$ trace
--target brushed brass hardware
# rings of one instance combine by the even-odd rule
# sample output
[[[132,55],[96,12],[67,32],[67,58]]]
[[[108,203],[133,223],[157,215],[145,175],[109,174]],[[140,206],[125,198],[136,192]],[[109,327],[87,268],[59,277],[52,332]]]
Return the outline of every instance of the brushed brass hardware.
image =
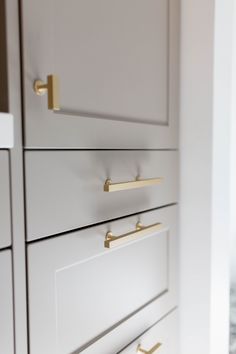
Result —
[[[160,223],[153,224],[148,226],[143,226],[139,221],[136,225],[136,230],[122,235],[116,236],[113,235],[111,231],[107,232],[106,237],[104,243],[105,248],[112,248],[123,244],[127,242],[136,240],[154,232],[159,231],[163,228],[163,225]]]
[[[57,76],[55,75],[48,75],[47,78],[47,83],[45,83],[40,80],[36,80],[34,83],[34,90],[36,94],[41,96],[45,94],[47,91],[48,97],[48,109],[51,110],[60,110],[59,97],[59,80]]]
[[[152,354],[156,352],[162,345],[161,343],[157,343],[154,347],[149,350],[145,350],[141,348],[141,345],[138,345],[137,349],[137,353]]]
[[[141,179],[140,180],[138,176],[135,181],[122,182],[118,183],[111,183],[113,182],[109,179],[106,180],[104,186],[104,191],[107,192],[112,192],[126,190],[132,189],[145,187],[147,186],[151,186],[159,184],[163,181],[163,178],[159,177],[160,178]]]

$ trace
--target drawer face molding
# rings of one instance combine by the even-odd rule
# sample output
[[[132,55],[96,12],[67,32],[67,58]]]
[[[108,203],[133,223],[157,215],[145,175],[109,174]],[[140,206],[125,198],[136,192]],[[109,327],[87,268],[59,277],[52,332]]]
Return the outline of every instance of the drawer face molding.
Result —
[[[37,242],[28,245],[29,306],[30,340],[31,354],[68,354],[87,347],[112,329],[124,322],[132,327],[132,316],[139,312],[139,317],[135,326],[142,326],[146,309],[154,305],[161,306],[163,311],[169,311],[176,303],[176,258],[177,246],[176,223],[176,207],[172,206],[122,219],[108,224],[104,224],[55,238]],[[159,231],[152,232],[141,239],[129,242],[113,249],[104,249],[104,239],[109,227],[117,233],[122,233],[134,225],[139,221],[144,224],[149,224],[160,220],[165,227]]]
[[[23,74],[24,78],[25,134],[27,147],[66,148],[122,149],[177,148],[178,94],[178,52],[179,40],[178,27],[179,9],[177,0],[154,0],[144,1],[130,0],[122,1],[100,0],[71,0],[69,4],[64,0],[57,1],[53,0],[22,0],[23,25],[22,36],[24,63]],[[58,77],[60,97],[60,105],[49,104],[49,109],[55,107],[54,111],[48,109],[47,97],[37,95],[33,89],[34,81],[38,79],[46,83],[48,77]],[[55,91],[48,91],[49,96],[55,97]]]
[[[140,354],[144,353],[149,354],[179,354],[178,327],[178,311],[176,310],[166,317],[159,322],[145,333],[138,338],[125,349],[118,354]],[[156,345],[156,350],[154,349]]]
[[[177,201],[178,179],[178,153],[173,151],[53,151],[28,151],[25,156],[26,176],[27,237],[31,240],[79,228],[88,225],[166,205]],[[128,189],[111,192],[104,191],[104,186],[109,179],[115,182],[124,182],[133,181],[138,177],[142,180],[148,180],[154,178],[160,178],[159,183],[149,185],[145,184],[138,188],[132,188],[132,183],[128,185]]]
[[[0,150],[0,248],[8,247],[11,243],[11,222],[10,201],[9,170],[9,160],[8,151],[4,150]]]
[[[0,353],[7,354],[14,354],[14,348],[13,325],[13,315],[12,282],[11,257],[11,252],[7,250],[5,251],[0,251],[0,315],[1,313],[0,320]]]

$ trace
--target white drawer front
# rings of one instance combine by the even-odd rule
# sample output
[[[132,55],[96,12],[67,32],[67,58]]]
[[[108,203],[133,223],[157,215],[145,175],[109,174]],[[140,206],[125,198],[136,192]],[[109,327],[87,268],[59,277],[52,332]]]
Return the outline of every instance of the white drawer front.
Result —
[[[0,150],[0,248],[8,247],[11,243],[11,228],[10,207],[10,198],[9,175],[9,169],[8,152],[4,150]]]
[[[43,151],[32,151],[26,153],[26,184],[27,228],[28,240],[31,240],[75,229],[83,226],[100,222],[169,204],[177,201],[178,172],[177,174],[178,153],[174,151],[170,152],[144,151]],[[160,184],[134,189],[111,192],[104,192],[104,183],[108,178],[115,182],[121,182],[134,181],[137,176],[143,179],[162,177]]]
[[[123,354],[143,354],[145,350],[147,354],[150,352],[152,354],[179,354],[178,331],[178,312],[174,311],[154,326],[141,336],[136,339],[125,349],[118,353]]]
[[[12,290],[12,283],[11,260],[11,254],[9,250],[0,252],[0,353],[5,354],[14,354],[13,325],[13,313]]]
[[[176,227],[176,207],[168,207],[153,212],[145,213],[59,237],[37,242],[28,246],[30,337],[31,354],[68,354],[86,347],[110,330],[131,317],[137,312],[142,314],[136,324],[140,331],[146,313],[145,307],[152,306],[156,303],[160,304],[163,311],[168,311],[176,301],[174,296],[176,284],[176,252],[177,248]],[[141,221],[145,226],[158,222],[163,222],[163,229],[146,235],[137,240],[125,243],[121,246],[108,249],[104,247],[104,241],[107,230],[111,229],[116,236],[133,230],[137,221]]]

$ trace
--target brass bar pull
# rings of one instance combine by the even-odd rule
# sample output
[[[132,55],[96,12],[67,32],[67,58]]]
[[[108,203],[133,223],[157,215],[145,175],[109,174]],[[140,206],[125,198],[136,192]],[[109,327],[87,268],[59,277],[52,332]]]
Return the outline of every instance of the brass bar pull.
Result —
[[[47,83],[45,83],[40,80],[36,80],[34,83],[34,90],[36,94],[41,96],[45,94],[47,91],[48,97],[48,109],[51,110],[60,110],[59,97],[59,80],[57,76],[55,75],[48,75],[47,78]]]
[[[152,354],[156,352],[162,345],[161,343],[157,343],[155,346],[148,351],[149,350],[145,350],[141,348],[141,345],[138,345],[137,349],[137,353]]]
[[[138,188],[142,188],[143,187],[156,185],[160,184],[163,180],[163,178],[159,177],[160,178],[141,179],[140,179],[137,177],[135,181],[122,182],[118,183],[111,183],[113,182],[109,179],[107,179],[104,185],[104,191],[107,192],[112,192],[126,190]]]
[[[121,245],[127,242],[134,241],[154,232],[159,231],[164,227],[161,223],[157,223],[149,226],[143,226],[139,221],[136,225],[136,230],[119,236],[114,236],[111,231],[107,232],[106,237],[104,243],[105,248],[113,248],[117,246]]]

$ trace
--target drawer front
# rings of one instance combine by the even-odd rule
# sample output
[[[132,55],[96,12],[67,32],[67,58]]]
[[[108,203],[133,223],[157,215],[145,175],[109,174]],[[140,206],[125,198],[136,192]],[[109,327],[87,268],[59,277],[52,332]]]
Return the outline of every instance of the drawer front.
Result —
[[[33,243],[28,246],[29,307],[30,339],[31,354],[67,354],[87,348],[99,338],[123,323],[130,323],[130,336],[136,331],[143,332],[143,327],[165,313],[176,304],[176,253],[177,247],[176,224],[176,207],[172,206],[105,224],[75,232],[59,237]],[[124,235],[120,244],[108,249],[104,244],[106,234],[110,229],[114,235]],[[147,228],[145,234],[134,231],[137,221],[147,226],[162,222],[161,229]],[[123,345],[132,339],[123,336],[119,338]],[[138,237],[131,239],[127,235],[127,231]],[[43,289],[43,293],[37,289]]]
[[[10,180],[9,171],[9,167],[8,152],[4,150],[0,150],[0,206],[0,248],[8,247],[11,243],[11,227],[10,206],[10,193],[9,178]]]
[[[170,152],[143,151],[40,151],[28,151],[26,155],[26,182],[27,228],[28,241],[78,228],[84,226],[104,221],[169,204],[177,201],[177,187],[178,183],[177,166],[178,153],[174,151]],[[142,179],[158,178],[156,180],[150,180],[143,182],[152,185],[140,187],[140,183],[131,183],[111,185],[110,188],[125,189],[114,192],[104,192],[105,180],[110,179],[112,183],[135,181],[138,175]],[[131,188],[137,186],[141,188]]]
[[[12,289],[12,283],[11,260],[11,255],[10,251],[1,251],[0,254],[0,353],[7,354],[14,354],[13,325],[13,312]]]
[[[179,354],[178,329],[178,319],[177,310],[176,310],[163,319],[150,329],[141,336],[136,339],[125,349],[118,353],[122,354],[144,354],[142,353],[151,354]]]

